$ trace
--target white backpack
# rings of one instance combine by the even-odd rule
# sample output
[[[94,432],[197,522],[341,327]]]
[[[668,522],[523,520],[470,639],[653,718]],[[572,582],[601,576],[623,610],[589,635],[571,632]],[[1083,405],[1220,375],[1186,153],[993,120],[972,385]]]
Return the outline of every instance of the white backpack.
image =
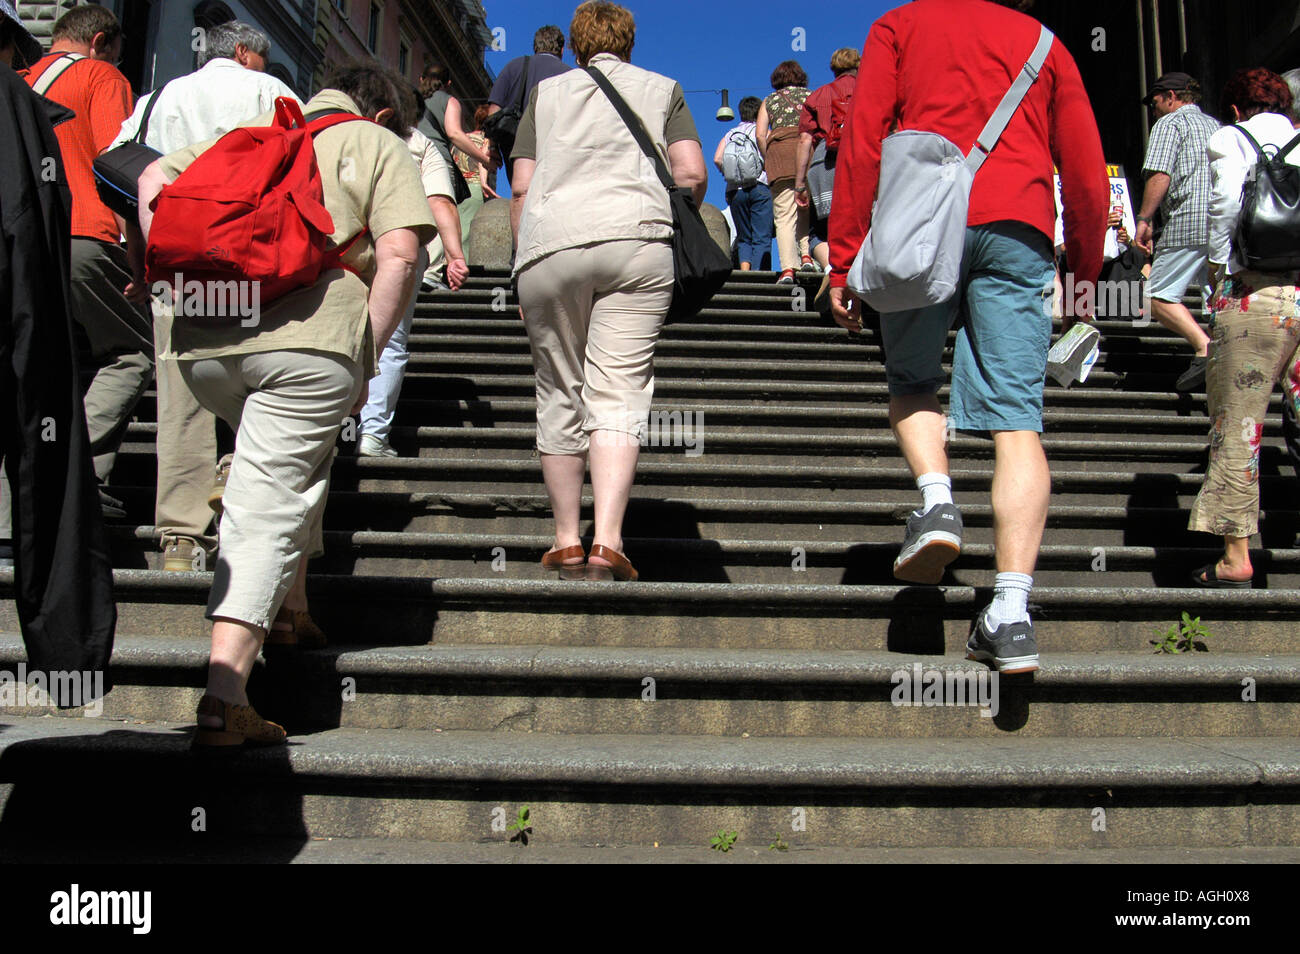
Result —
[[[764,167],[764,161],[755,140],[746,130],[736,129],[730,133],[724,149],[722,161],[724,178],[730,188],[748,189],[757,184]]]
[[[1053,41],[1053,34],[1043,25],[1035,49],[984,128],[968,156],[941,134],[916,130],[902,130],[883,139],[878,190],[870,227],[846,279],[849,289],[879,313],[917,309],[949,300],[957,289],[963,257],[970,191],[975,174],[995,145],[1041,70]]]

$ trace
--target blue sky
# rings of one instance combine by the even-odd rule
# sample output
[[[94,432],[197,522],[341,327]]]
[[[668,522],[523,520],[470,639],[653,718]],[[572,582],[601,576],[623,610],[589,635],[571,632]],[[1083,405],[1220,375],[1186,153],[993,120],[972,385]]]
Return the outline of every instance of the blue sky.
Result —
[[[730,88],[732,108],[745,95],[762,96],[771,91],[769,80],[772,69],[784,59],[797,59],[808,74],[812,89],[831,81],[829,58],[836,48],[852,46],[861,49],[871,23],[900,0],[819,0],[813,3],[775,2],[768,0],[647,0],[641,4],[634,0],[623,4],[633,11],[637,27],[632,63],[679,80],[684,90],[710,165],[709,202],[725,208],[724,183],[710,162],[718,140],[729,126],[714,119],[720,100],[718,93],[691,91]],[[488,51],[485,62],[496,73],[512,58],[531,53],[532,34],[546,24],[558,25],[565,34],[578,0],[484,0],[489,28],[504,28],[505,51]],[[565,61],[573,65],[573,56],[566,48]]]

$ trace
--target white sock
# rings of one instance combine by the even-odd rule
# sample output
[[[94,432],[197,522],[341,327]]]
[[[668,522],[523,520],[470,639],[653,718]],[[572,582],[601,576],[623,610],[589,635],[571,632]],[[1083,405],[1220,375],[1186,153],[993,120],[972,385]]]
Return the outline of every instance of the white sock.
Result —
[[[1031,576],[1017,573],[997,573],[994,586],[994,598],[986,612],[987,623],[990,630],[996,630],[998,626],[1008,623],[1025,622],[1029,620],[1027,605],[1033,582]]]
[[[916,483],[923,495],[923,501],[920,513],[926,513],[936,504],[953,503],[951,491],[951,481],[948,475],[936,472],[924,474],[917,478]]]

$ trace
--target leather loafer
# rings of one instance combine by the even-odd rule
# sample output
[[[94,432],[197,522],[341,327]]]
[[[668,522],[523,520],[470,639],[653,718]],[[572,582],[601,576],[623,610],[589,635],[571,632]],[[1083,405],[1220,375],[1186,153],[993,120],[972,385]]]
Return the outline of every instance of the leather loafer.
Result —
[[[602,545],[593,545],[588,558],[586,579],[597,581],[615,580],[620,581],[634,581],[638,579],[638,573],[624,555]],[[596,565],[589,562],[592,557],[601,558],[608,562],[609,566]]]

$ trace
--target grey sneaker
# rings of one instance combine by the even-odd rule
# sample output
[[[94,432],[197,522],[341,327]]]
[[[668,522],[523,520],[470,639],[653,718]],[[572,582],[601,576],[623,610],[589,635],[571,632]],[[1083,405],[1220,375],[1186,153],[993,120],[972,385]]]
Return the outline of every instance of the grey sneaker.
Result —
[[[163,539],[164,560],[163,569],[169,572],[202,571],[207,569],[206,553],[193,538],[178,536]]]
[[[942,580],[946,567],[960,554],[963,526],[961,514],[955,504],[937,504],[923,514],[912,512],[907,521],[904,543],[893,569],[895,577],[906,582],[926,584],[937,584]]]
[[[996,631],[989,632],[986,619],[987,608],[979,614],[967,643],[967,658],[988,664],[1001,673],[1026,673],[1036,671],[1039,667],[1039,657],[1032,621],[1005,623],[997,627]]]
[[[363,434],[359,446],[359,454],[364,457],[395,458],[399,456],[387,441],[372,434]]]

